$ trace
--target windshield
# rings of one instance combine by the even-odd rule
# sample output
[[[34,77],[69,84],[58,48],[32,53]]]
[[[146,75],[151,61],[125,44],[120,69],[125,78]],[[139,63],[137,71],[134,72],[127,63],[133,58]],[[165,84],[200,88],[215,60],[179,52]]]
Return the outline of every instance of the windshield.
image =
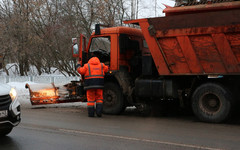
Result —
[[[96,37],[98,38],[93,38],[91,42],[91,45],[89,51],[92,52],[96,51],[97,50],[105,51],[106,53],[110,53],[110,45],[111,47],[110,42],[111,44],[110,39],[110,37]]]

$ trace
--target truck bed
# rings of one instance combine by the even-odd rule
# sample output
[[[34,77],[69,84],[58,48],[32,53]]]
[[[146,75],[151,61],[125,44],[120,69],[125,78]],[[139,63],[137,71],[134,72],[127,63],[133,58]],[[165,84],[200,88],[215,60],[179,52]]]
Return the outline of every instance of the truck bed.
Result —
[[[187,14],[182,14],[164,17],[141,19],[137,20],[125,21],[125,23],[139,24],[149,48],[158,71],[159,75],[206,75],[213,74],[228,75],[232,74],[236,75],[240,75],[240,2],[231,2],[237,5],[235,5],[234,9],[226,9],[222,10]]]

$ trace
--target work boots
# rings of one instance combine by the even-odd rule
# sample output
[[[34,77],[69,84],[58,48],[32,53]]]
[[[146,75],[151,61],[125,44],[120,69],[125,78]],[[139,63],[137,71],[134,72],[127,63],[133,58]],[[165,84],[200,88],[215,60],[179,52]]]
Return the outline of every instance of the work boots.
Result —
[[[94,112],[95,114],[94,108],[95,107],[88,107],[88,117],[94,117]]]
[[[96,104],[96,113],[98,117],[102,117],[103,104]]]

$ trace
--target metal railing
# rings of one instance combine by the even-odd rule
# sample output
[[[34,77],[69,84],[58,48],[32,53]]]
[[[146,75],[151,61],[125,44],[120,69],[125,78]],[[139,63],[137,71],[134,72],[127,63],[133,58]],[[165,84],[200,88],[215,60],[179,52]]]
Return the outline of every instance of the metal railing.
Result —
[[[29,81],[39,83],[67,83],[73,81],[77,81],[75,80],[79,81],[80,79],[80,77],[72,77],[56,76],[0,76],[0,83],[18,82],[25,82]]]

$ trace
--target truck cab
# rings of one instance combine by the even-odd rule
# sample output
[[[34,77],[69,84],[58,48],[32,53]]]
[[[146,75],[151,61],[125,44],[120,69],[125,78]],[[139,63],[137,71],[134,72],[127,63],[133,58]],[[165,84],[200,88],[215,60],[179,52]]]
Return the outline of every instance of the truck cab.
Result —
[[[144,39],[141,30],[127,27],[111,27],[113,28],[95,29],[99,31],[93,33],[89,39],[88,47],[84,48],[86,47],[80,45],[79,52],[80,50],[79,54],[75,55],[74,56],[74,57],[78,57],[82,64],[87,63],[88,59],[94,55],[98,57],[99,57],[100,61],[104,63],[109,66],[111,71],[116,71],[121,69],[124,68],[131,71],[131,67],[129,65],[129,61],[131,61],[132,57],[142,55],[142,51],[143,49],[147,51],[147,46],[145,42],[144,44]],[[79,42],[83,41],[83,35]],[[84,43],[82,43],[82,45],[87,45]]]
[[[85,49],[86,41],[83,35],[80,36],[80,40],[79,53],[74,53],[74,47],[75,43],[73,43],[72,53],[74,57],[78,58],[82,66],[93,56],[98,57],[102,63],[109,66],[109,72],[105,75],[104,106],[103,111],[108,114],[118,114],[124,110],[126,106],[133,105],[134,101],[132,97],[134,86],[134,80],[142,74],[144,67],[149,72],[152,67],[143,66],[142,60],[149,61],[152,61],[146,58],[150,57],[150,52],[140,29],[133,28],[127,27],[118,27],[106,28],[100,29],[99,25],[96,25],[95,31],[89,39],[88,45]],[[144,57],[147,59],[141,59]],[[148,72],[144,71],[146,73]]]

